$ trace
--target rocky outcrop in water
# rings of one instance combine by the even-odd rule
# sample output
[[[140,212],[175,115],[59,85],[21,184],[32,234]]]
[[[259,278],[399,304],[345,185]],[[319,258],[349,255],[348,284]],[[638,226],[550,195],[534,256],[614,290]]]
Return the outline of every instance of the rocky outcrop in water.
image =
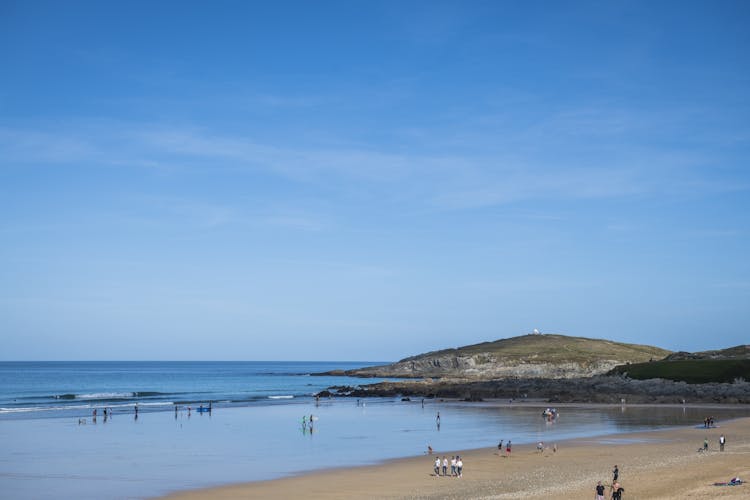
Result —
[[[327,389],[333,394],[342,396],[363,397],[405,397],[448,398],[475,401],[486,399],[542,399],[549,402],[594,403],[620,403],[623,399],[629,403],[681,403],[685,401],[692,403],[750,403],[750,382],[740,382],[729,384],[691,384],[660,379],[636,380],[618,376],[598,376],[594,377],[561,379],[524,378],[475,381],[461,380],[431,380],[384,382],[354,387],[334,387]]]

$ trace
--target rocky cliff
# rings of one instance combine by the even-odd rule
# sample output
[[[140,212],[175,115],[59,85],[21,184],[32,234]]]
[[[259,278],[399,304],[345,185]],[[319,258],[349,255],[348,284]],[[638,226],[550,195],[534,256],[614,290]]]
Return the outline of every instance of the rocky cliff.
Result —
[[[510,378],[565,378],[588,377],[608,372],[616,366],[663,358],[671,352],[655,347],[560,335],[527,335],[451,349],[441,350],[407,358],[392,364],[337,373],[361,377],[384,377],[417,378],[431,377],[479,380]]]

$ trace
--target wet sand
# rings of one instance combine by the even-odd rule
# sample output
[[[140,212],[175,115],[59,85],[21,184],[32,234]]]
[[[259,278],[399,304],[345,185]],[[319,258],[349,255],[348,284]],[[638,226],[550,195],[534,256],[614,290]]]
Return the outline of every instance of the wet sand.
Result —
[[[377,498],[578,499],[593,498],[597,480],[607,485],[606,498],[610,498],[611,470],[616,463],[620,467],[620,483],[625,490],[624,499],[667,499],[750,498],[750,483],[739,486],[713,486],[714,482],[725,482],[736,475],[745,480],[750,479],[750,417],[720,423],[719,429],[685,428],[662,431],[623,434],[558,442],[558,451],[553,453],[551,442],[542,454],[532,445],[514,445],[510,458],[499,455],[497,448],[468,450],[435,450],[435,454],[394,460],[378,465],[320,471],[294,477],[176,493],[165,498],[172,500],[232,499],[243,498],[281,498],[334,499]],[[464,463],[463,478],[437,477],[432,474],[435,455],[451,457],[460,454]],[[720,452],[718,441],[721,434],[725,435],[727,444],[724,452]],[[709,439],[709,452],[699,452],[705,438]]]

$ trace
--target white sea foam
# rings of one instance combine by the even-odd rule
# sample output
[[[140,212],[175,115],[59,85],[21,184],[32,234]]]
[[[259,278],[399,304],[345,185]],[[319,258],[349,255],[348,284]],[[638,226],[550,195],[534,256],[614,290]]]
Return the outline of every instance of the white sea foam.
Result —
[[[132,392],[105,392],[103,393],[96,393],[76,395],[75,398],[78,399],[120,399],[131,398],[136,395]]]
[[[269,399],[291,399],[295,397],[292,395],[275,395],[273,396],[268,396]]]

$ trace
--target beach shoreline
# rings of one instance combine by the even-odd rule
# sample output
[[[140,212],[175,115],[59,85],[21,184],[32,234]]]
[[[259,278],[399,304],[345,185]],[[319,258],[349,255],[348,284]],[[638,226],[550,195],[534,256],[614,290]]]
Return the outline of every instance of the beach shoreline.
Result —
[[[713,486],[714,482],[728,481],[732,477],[750,478],[750,416],[720,422],[719,428],[684,427],[568,439],[557,442],[557,451],[552,450],[553,443],[545,443],[546,449],[541,454],[532,443],[514,446],[510,458],[500,455],[496,447],[465,450],[436,450],[432,457],[426,454],[388,460],[372,465],[315,470],[286,478],[175,492],[160,498],[168,500],[200,500],[212,498],[286,498],[303,494],[307,498],[531,498],[583,498],[593,494],[597,480],[607,485],[607,498],[612,480],[611,469],[617,463],[621,471],[620,482],[625,489],[627,499],[744,498],[750,494],[750,485],[732,486]],[[431,468],[436,456],[451,458],[455,454],[461,455],[465,465],[463,478],[435,477]],[[719,451],[718,438],[723,434],[727,437],[726,451]],[[708,453],[698,452],[705,438],[709,440]],[[524,404],[537,407],[538,402]]]

